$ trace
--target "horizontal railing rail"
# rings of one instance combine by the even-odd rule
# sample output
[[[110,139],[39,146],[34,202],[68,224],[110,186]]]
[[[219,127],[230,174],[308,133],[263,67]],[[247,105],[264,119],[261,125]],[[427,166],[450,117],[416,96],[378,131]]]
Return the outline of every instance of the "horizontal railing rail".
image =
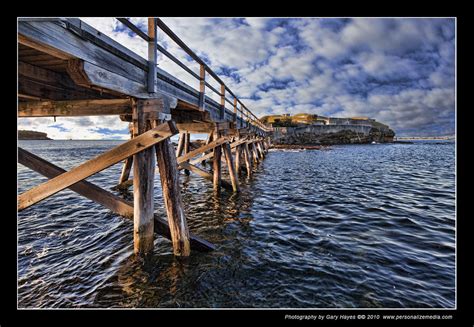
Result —
[[[159,18],[148,18],[148,34],[144,32],[127,18],[117,18],[117,20],[148,43],[149,47],[148,56],[148,60],[153,64],[153,68],[157,66],[155,49],[173,62],[197,80],[199,81],[199,108],[204,110],[206,94],[206,88],[212,91],[220,97],[221,114],[221,118],[224,118],[225,110],[233,111],[225,107],[225,102],[231,105],[233,109],[234,121],[237,121],[239,114],[241,123],[246,122],[246,128],[250,125],[257,127],[267,132],[272,130],[271,125],[267,125],[260,121],[254,113],[250,110],[245,105],[207,64],[192,50]],[[185,64],[163,47],[157,43],[157,37],[155,34],[158,28],[164,33],[173,41],[191,58],[200,65],[200,74],[195,73]],[[207,82],[205,76],[207,72],[221,87],[221,92]],[[150,71],[154,76],[149,76],[149,81],[156,80],[156,73],[154,69]],[[227,92],[233,99],[229,99],[226,95]]]

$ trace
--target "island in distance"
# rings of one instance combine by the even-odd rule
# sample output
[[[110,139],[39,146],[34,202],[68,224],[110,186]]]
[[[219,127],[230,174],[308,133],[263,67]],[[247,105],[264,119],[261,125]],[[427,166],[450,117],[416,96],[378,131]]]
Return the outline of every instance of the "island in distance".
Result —
[[[34,131],[26,130],[18,130],[18,140],[51,140],[47,135],[46,133]]]

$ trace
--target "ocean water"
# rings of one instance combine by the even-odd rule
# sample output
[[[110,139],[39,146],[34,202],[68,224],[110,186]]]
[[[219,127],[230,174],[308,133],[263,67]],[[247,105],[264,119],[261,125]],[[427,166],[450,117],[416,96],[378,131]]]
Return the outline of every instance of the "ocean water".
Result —
[[[180,175],[184,205],[190,231],[214,243],[218,250],[208,253],[193,252],[189,258],[181,259],[172,256],[171,242],[157,235],[154,253],[145,260],[133,256],[133,223],[67,189],[18,214],[18,307],[23,308],[91,307],[116,308],[141,307],[150,308],[453,308],[455,304],[455,238],[455,143],[451,141],[415,141],[414,144],[381,144],[334,146],[325,151],[270,151],[264,161],[255,167],[252,178],[240,177],[241,191],[238,195],[224,190],[219,198],[214,195],[211,183],[195,175]],[[117,145],[121,141],[20,141],[19,146],[65,169],[69,169]],[[118,182],[121,168],[119,164],[90,177],[89,181],[109,190]],[[18,163],[18,193],[47,180]],[[159,176],[155,176],[155,207],[158,214],[166,217],[162,202]]]

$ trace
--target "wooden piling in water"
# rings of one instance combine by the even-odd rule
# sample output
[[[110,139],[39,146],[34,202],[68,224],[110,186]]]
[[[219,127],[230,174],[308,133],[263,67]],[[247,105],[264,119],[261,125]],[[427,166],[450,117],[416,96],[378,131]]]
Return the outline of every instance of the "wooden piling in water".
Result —
[[[205,143],[205,145],[207,145],[213,141],[213,132],[210,132]],[[202,165],[205,165],[207,161],[203,160],[201,162]],[[202,155],[203,158],[207,153],[205,151]]]
[[[228,142],[224,144],[223,143],[222,148],[225,154],[225,159],[227,163],[227,166],[231,181],[234,193],[239,191],[238,181],[236,173],[234,166],[231,150],[229,143]]]
[[[213,151],[214,152],[213,161],[213,186],[214,190],[216,193],[220,193],[221,181],[221,146],[216,146]],[[214,138],[217,139],[219,138],[218,132],[215,132]]]
[[[176,157],[177,157],[181,156],[184,148],[185,138],[185,133],[181,132],[180,131],[179,136],[178,144],[176,152]]]
[[[160,173],[160,177],[164,202],[167,213],[173,247],[173,253],[177,256],[190,256],[190,250],[189,232],[184,212],[180,189],[176,158],[174,154],[174,148],[169,139],[159,143],[155,146],[157,160]]]
[[[265,155],[262,145],[261,141],[259,141],[255,144],[257,144],[257,148],[260,156],[262,160],[263,158],[264,160]]]
[[[236,175],[238,176],[240,171],[241,165],[241,156],[242,152],[241,145],[237,145],[236,147],[235,154],[235,167]]]
[[[251,155],[253,159],[253,162],[256,164],[260,163],[259,162],[258,156],[256,152],[255,143],[253,140],[249,145],[250,151],[251,151]]]
[[[125,161],[123,165],[118,185],[119,187],[128,181],[133,162],[133,156],[129,156]],[[133,136],[133,124],[129,124],[130,137],[132,140]]]
[[[154,203],[153,199],[154,179],[154,156],[155,152],[153,147],[134,155],[133,159],[134,163],[133,191],[134,199],[134,253],[139,254],[146,254],[152,252],[154,245],[154,236],[153,232],[154,224],[153,220],[154,214]],[[132,115],[134,137],[146,132],[148,126],[145,114],[141,105],[141,101],[134,101]]]
[[[248,143],[247,144],[246,142],[242,144],[243,147],[244,159],[247,171],[247,176],[250,177],[252,173],[252,169],[250,155]]]
[[[190,152],[190,133],[188,132],[185,133],[184,150],[184,154],[186,154]],[[190,176],[190,171],[186,169],[184,171],[186,175]]]

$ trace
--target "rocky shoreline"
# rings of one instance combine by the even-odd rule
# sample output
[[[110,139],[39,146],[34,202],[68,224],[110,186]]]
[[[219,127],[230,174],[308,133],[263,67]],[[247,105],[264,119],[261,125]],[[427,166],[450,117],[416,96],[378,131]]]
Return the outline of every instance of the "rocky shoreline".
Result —
[[[388,143],[393,142],[394,132],[389,129],[375,128],[370,126],[356,125],[312,125],[308,126],[279,128],[275,129],[272,136],[272,142],[277,145],[294,145],[298,146],[307,145],[311,146],[322,145],[357,144],[369,144],[373,142],[380,143]]]

